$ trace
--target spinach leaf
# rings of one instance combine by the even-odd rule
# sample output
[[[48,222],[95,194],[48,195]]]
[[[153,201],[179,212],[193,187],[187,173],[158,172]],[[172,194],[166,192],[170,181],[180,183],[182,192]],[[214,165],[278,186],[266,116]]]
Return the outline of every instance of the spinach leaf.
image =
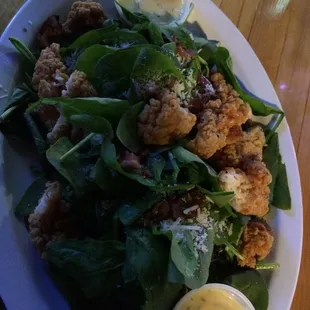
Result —
[[[47,104],[59,106],[65,116],[68,118],[72,115],[79,114],[85,114],[103,117],[107,119],[113,126],[117,126],[120,119],[125,112],[129,107],[128,101],[116,99],[106,98],[93,97],[91,98],[44,98],[29,108],[28,111],[34,110],[39,104]]]
[[[153,187],[157,186],[157,182],[153,179],[150,179],[143,176],[135,173],[131,173],[124,171],[120,164],[118,163],[117,158],[115,146],[112,142],[107,142],[102,144],[101,155],[101,157],[105,163],[108,167],[115,170],[121,174],[127,177],[140,183],[141,184],[149,187]]]
[[[124,114],[120,120],[117,129],[116,134],[118,138],[124,146],[132,152],[137,153],[141,148],[142,142],[137,133],[137,129],[138,117],[145,103],[141,102],[130,107]]]
[[[186,49],[196,50],[194,39],[190,31],[187,30],[184,26],[180,25],[170,25],[166,26],[162,26],[161,28],[162,32],[167,39],[171,42],[173,42],[177,41],[177,42],[182,44],[182,46]]]
[[[134,31],[132,31],[125,29],[120,29],[122,30],[115,31],[111,33],[106,34],[103,40],[103,44],[106,45],[118,48],[127,48],[135,45],[144,44],[148,44],[148,41],[140,34]]]
[[[139,281],[145,293],[146,302],[143,308],[145,310],[170,310],[174,305],[180,296],[183,286],[179,284],[167,283],[167,274],[169,258],[169,242],[164,239],[160,236],[155,236],[145,229],[132,229],[127,231],[126,250],[126,262],[123,273],[124,279],[126,282],[126,279],[131,281],[133,275]],[[127,273],[129,269],[131,272]]]
[[[35,65],[37,60],[36,59],[36,58],[26,45],[17,39],[12,37],[8,39],[10,40],[10,41],[19,53],[26,59],[31,63],[34,68]]]
[[[4,111],[6,111],[11,108],[21,105],[25,105],[31,102],[35,98],[33,98],[32,94],[31,94],[25,90],[17,87],[18,88],[15,88],[8,101],[4,109]],[[1,115],[1,117],[3,121],[3,117]]]
[[[60,158],[75,146],[69,141],[68,137],[62,137],[55,143],[46,151],[46,156],[48,160],[65,179],[67,179],[74,189],[76,193],[80,195],[82,193],[83,189],[86,185],[85,176],[82,171],[82,166],[79,158],[77,154],[75,153],[68,157],[62,162]]]
[[[147,211],[152,208],[152,206],[158,202],[162,199],[162,196],[152,191],[148,191],[147,193],[143,195],[143,197],[133,202],[129,202],[122,205],[119,210],[118,214],[121,221],[124,225],[131,225],[140,217]]]
[[[153,46],[147,47],[143,45],[120,50],[105,56],[98,62],[94,70],[95,84],[101,96],[118,97],[130,97],[128,91],[132,88],[132,84],[139,89],[147,84],[147,83],[152,82],[163,84],[168,81],[169,78],[183,79],[183,76],[181,72],[167,55],[155,50]]]
[[[248,270],[233,274],[227,278],[225,282],[230,285],[239,290],[250,300],[256,310],[267,310],[269,301],[269,297],[268,290],[267,286],[264,280],[258,271],[254,270]]]
[[[145,23],[135,25],[133,28],[133,29],[142,35],[147,38],[148,41],[152,44],[162,46],[164,43],[160,29],[157,25],[151,22],[143,22]]]
[[[179,69],[170,58],[166,55],[152,48],[145,48],[140,51],[138,58],[136,60],[131,77],[133,81],[139,85],[144,85],[150,82],[154,82],[157,84],[164,86],[167,82],[169,78],[173,77],[176,79],[184,79],[183,75]]]
[[[271,114],[284,114],[279,108],[271,106],[266,104],[261,100],[251,95],[244,90],[239,83],[232,71],[232,61],[229,52],[226,48],[222,47],[218,47],[215,53],[213,55],[212,51],[208,50],[208,52],[204,51],[200,52],[200,57],[207,61],[210,65],[217,65],[218,70],[222,71],[228,83],[230,83],[239,94],[242,99],[250,105],[254,114],[258,116],[267,116]]]
[[[218,180],[217,175],[213,168],[206,163],[196,155],[194,154],[182,147],[177,147],[171,150],[171,151],[173,155],[180,163],[185,164],[189,164],[194,163],[198,164],[201,168],[202,172],[215,188],[216,190],[218,187]]]
[[[166,165],[166,162],[162,156],[159,155],[155,157],[150,157],[147,162],[147,166],[156,181],[160,182],[162,173]],[[177,181],[173,182],[176,183],[176,182]]]
[[[106,25],[106,27],[89,31],[82,35],[73,42],[67,49],[79,49],[86,48],[95,44],[103,43],[102,42],[108,33],[113,32],[118,28],[116,24],[111,24],[113,25]]]
[[[93,72],[95,67],[97,63],[102,57],[115,51],[115,48],[97,44],[94,45],[89,47],[78,57],[74,69],[76,70],[83,71],[91,82],[93,79]]]
[[[114,135],[112,127],[110,123],[104,118],[99,116],[84,114],[79,114],[77,115],[72,115],[69,117],[69,121],[75,125],[88,131],[92,133],[97,133],[102,135],[107,139],[112,139]]]
[[[116,3],[120,9],[122,13],[121,17],[130,25],[132,24],[136,24],[143,23],[149,21],[147,17],[144,15],[140,13],[138,13],[132,12],[122,5],[121,4],[118,0],[115,0]]]
[[[271,137],[269,141],[268,146],[264,149],[263,154],[263,160],[266,165],[272,176],[272,183],[269,185],[270,189],[270,197],[269,199],[271,204],[276,207],[283,210],[291,210],[291,198],[288,183],[286,168],[285,164],[282,163],[282,159],[279,148],[278,136],[275,132]]]
[[[46,260],[55,265],[62,270],[63,273],[73,278],[87,297],[92,298],[109,293],[115,289],[121,282],[121,269],[124,263],[125,256],[124,245],[117,241],[103,241],[91,239],[78,240],[72,239],[52,243],[47,247]]]
[[[214,50],[215,53],[217,49],[217,42],[213,40],[208,40],[207,38],[201,37],[194,37],[194,39],[196,50],[201,50],[205,48],[205,47],[209,47],[209,48]]]
[[[47,180],[45,177],[39,177],[32,183],[24,193],[21,199],[17,205],[15,206],[14,211],[15,216],[20,217],[22,217],[30,215],[38,204],[38,202],[44,192]]]
[[[171,262],[169,268],[169,280],[175,282],[175,281],[183,283],[188,287],[192,289],[199,288],[207,282],[209,274],[209,267],[211,262],[213,247],[214,234],[212,230],[208,230],[206,239],[204,243],[208,251],[204,252],[200,250],[195,249],[194,246],[193,236],[188,232],[184,233],[184,238],[180,239],[177,232],[172,233],[171,254]]]
[[[205,189],[198,185],[197,184],[197,188],[204,194],[209,198],[217,205],[221,208],[230,203],[231,201],[234,197],[234,192],[223,192],[225,191],[217,192],[212,192]]]
[[[279,164],[277,177],[274,189],[273,196],[272,205],[280,209],[285,210],[290,210],[291,208],[291,199],[290,192],[288,184],[288,180],[287,176],[286,167],[281,161],[281,156]]]

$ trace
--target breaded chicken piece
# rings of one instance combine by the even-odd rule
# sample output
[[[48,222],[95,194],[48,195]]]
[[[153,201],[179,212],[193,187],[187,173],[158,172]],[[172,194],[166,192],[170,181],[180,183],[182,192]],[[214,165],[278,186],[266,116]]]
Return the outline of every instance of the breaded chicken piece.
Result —
[[[245,228],[240,241],[239,252],[244,258],[244,260],[237,259],[240,266],[246,266],[251,268],[255,268],[257,260],[262,260],[267,257],[271,250],[273,245],[274,239],[272,231],[268,224],[264,221],[250,220]]]
[[[272,182],[272,176],[262,161],[248,160],[243,165],[243,172],[241,169],[232,167],[226,168],[219,173],[219,180],[221,188],[225,191],[232,191],[236,194],[231,203],[232,207],[238,212],[245,215],[254,215],[258,217],[263,217],[269,210],[269,198],[270,190],[268,185]]]
[[[61,191],[61,186],[59,182],[48,182],[46,185],[46,189],[33,213],[28,217],[29,229],[29,234],[32,242],[41,254],[43,258],[45,250],[48,243],[63,239],[65,237],[68,224],[68,213],[70,208],[69,204],[62,200]]]
[[[260,126],[256,126],[249,129],[245,132],[241,132],[241,137],[234,143],[230,144],[226,146],[215,154],[215,159],[218,166],[222,169],[228,167],[241,168],[244,161],[248,159],[262,161],[263,157],[263,148],[266,142],[264,132]]]
[[[54,43],[50,46],[42,50],[39,58],[35,66],[35,70],[33,75],[32,82],[35,88],[38,92],[38,95],[40,98],[45,97],[57,97],[61,95],[61,92],[68,78],[66,74],[67,69],[61,60],[60,52],[60,48],[59,44]]]
[[[239,127],[251,117],[251,110],[248,104],[243,101],[232,87],[231,85],[227,84],[223,77],[220,73],[216,73],[211,76],[211,80],[214,88],[219,99],[215,100],[210,100],[205,106],[198,123],[198,131],[196,137],[188,143],[188,148],[193,152],[203,158],[208,159],[227,144],[233,142],[232,138],[237,130],[240,133]]]
[[[97,92],[96,91],[90,83],[87,78],[87,75],[83,72],[76,70],[70,75],[70,76],[68,80],[65,85],[66,89],[62,91],[62,97],[69,97],[73,98],[78,97],[93,97],[97,96]]]
[[[93,29],[100,28],[106,18],[105,16],[103,7],[99,3],[95,2],[87,1],[77,1],[73,3],[73,4],[65,22],[62,27],[68,32],[74,32],[85,31]]]
[[[186,136],[192,129],[196,122],[196,116],[188,111],[188,109],[181,107],[181,101],[175,96],[165,91],[160,100],[150,99],[149,104],[146,104],[139,116],[138,129],[138,134],[142,137],[145,144],[166,145],[176,140]]]

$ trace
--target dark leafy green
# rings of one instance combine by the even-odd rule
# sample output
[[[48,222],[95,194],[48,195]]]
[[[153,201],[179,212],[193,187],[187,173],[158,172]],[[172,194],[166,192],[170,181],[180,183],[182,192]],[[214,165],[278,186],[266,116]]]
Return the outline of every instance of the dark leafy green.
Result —
[[[37,60],[36,58],[26,45],[17,39],[12,37],[8,39],[10,40],[10,41],[19,53],[26,59],[34,66],[35,65]]]
[[[88,298],[94,298],[94,297],[111,293],[122,282],[121,275],[121,269],[124,263],[125,255],[124,245],[117,241],[103,241],[91,239],[80,240],[71,239],[49,244],[47,249],[46,260],[55,265],[62,270],[63,273],[74,279]]]
[[[162,46],[164,43],[160,29],[157,25],[151,22],[143,22],[145,23],[135,25],[135,26],[133,29],[148,39],[148,41],[152,44]]]
[[[141,175],[134,173],[126,172],[117,161],[117,158],[115,146],[113,143],[108,142],[102,144],[101,156],[103,160],[107,166],[108,167],[115,170],[119,173],[146,186],[153,187],[157,186],[157,182],[153,179],[147,178]]]
[[[147,17],[144,15],[140,13],[136,13],[132,12],[122,5],[121,5],[119,1],[116,1],[116,2],[119,7],[121,11],[123,16],[120,16],[125,19],[125,20],[129,25],[136,24],[144,23],[149,21]]]
[[[105,27],[98,29],[92,30],[82,35],[78,38],[70,45],[68,49],[79,49],[86,48],[95,44],[99,44],[102,43],[108,33],[113,32],[118,28],[116,24],[111,24],[113,25],[108,25]]]
[[[43,193],[44,192],[47,180],[45,177],[40,177],[34,181],[28,188],[23,195],[21,199],[14,209],[14,212],[17,217],[22,217],[30,215],[38,204],[38,202]]]
[[[80,160],[77,154],[75,153],[68,157],[62,162],[60,158],[75,146],[71,143],[67,137],[62,137],[46,151],[46,156],[48,160],[64,178],[68,180],[68,181],[72,186],[75,190],[78,195],[83,191],[86,185],[85,176],[83,172],[82,165]]]
[[[122,205],[119,210],[119,217],[121,221],[124,225],[130,225],[132,224],[147,211],[156,203],[160,201],[163,197],[152,191],[148,191],[143,197],[133,202],[129,202]]]
[[[144,104],[145,103],[141,102],[134,105],[127,110],[123,115],[118,125],[117,129],[116,134],[118,138],[126,148],[133,152],[138,152],[141,148],[142,142],[137,133],[138,116],[142,110]]]
[[[196,46],[192,35],[184,26],[180,25],[176,25],[170,26],[171,25],[167,26],[162,26],[161,28],[162,32],[167,39],[171,42],[175,42],[176,41],[180,43],[186,49],[196,50]]]
[[[217,205],[221,208],[230,203],[231,201],[234,197],[234,192],[223,192],[225,191],[217,192],[212,192],[205,189],[200,186],[197,186],[201,192],[205,194]]]
[[[158,155],[159,156],[149,158],[147,164],[147,166],[149,170],[153,176],[156,181],[160,182],[163,171],[166,165],[166,161],[165,160],[162,156]],[[174,183],[176,183],[176,178],[175,181]]]
[[[102,135],[107,139],[112,139],[114,135],[112,126],[111,125],[109,121],[102,117],[93,115],[83,114],[79,114],[77,115],[73,115],[69,117],[69,121],[75,125],[79,127],[87,130],[88,132],[101,134]]]
[[[266,284],[264,280],[258,271],[254,270],[248,270],[242,271],[234,274],[228,277],[225,282],[230,285],[239,290],[251,301],[256,310],[267,310],[268,306],[269,298],[268,289]]]
[[[103,117],[109,120],[110,123],[115,127],[124,113],[129,107],[128,101],[124,100],[105,98],[94,97],[90,98],[60,98],[44,98],[40,100],[40,101],[29,107],[28,112],[36,109],[39,104],[47,104],[59,106],[66,117],[70,117],[71,115],[82,114],[86,114],[90,115]]]
[[[278,135],[276,133],[271,136],[268,145],[263,152],[263,160],[266,165],[272,176],[272,183],[269,185],[270,189],[270,203],[274,206],[280,209],[285,210],[291,210],[291,198],[288,184],[288,180],[286,170],[286,166],[282,162],[282,158],[279,147]]]
[[[90,81],[94,80],[93,79],[93,72],[95,67],[97,63],[102,57],[115,51],[115,48],[102,45],[98,44],[96,44],[87,48],[78,58],[75,65],[74,69],[77,70],[84,72],[87,76]]]
[[[134,31],[130,31],[125,29],[121,29],[121,30],[116,31],[106,34],[103,40],[103,44],[106,45],[118,48],[127,48],[135,45],[144,44],[148,44],[148,42],[143,36],[138,33]]]

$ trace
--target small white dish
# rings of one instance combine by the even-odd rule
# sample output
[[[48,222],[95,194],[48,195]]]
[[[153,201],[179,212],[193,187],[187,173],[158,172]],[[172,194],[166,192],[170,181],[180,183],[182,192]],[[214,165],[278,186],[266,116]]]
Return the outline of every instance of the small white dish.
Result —
[[[241,308],[242,306],[242,310],[255,310],[254,306],[252,304],[246,296],[238,290],[228,285],[221,284],[215,283],[211,283],[205,285],[200,288],[189,292],[178,302],[174,308],[174,310],[179,310],[183,304],[187,299],[198,291],[207,291],[213,289],[221,291],[226,293],[231,299],[236,301]]]

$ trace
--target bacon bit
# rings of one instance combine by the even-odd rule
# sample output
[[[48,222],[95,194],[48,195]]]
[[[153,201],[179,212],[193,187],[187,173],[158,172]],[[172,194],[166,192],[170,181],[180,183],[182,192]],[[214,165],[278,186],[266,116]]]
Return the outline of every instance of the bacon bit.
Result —
[[[126,151],[124,157],[121,159],[120,163],[121,167],[125,170],[138,170],[142,169],[142,166],[140,162],[140,158],[138,156],[131,152]]]

